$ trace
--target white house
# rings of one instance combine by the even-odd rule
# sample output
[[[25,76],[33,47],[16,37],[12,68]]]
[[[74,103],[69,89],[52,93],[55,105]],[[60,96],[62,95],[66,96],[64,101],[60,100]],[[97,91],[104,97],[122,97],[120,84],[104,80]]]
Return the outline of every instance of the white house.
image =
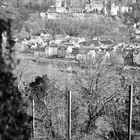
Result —
[[[136,64],[140,64],[140,51],[135,49],[133,53],[133,62]]]
[[[42,44],[43,42],[42,38],[40,37],[39,36],[36,40],[37,43]]]
[[[57,55],[57,51],[58,45],[54,44],[50,45],[50,46],[45,48],[45,51],[46,57],[49,57]]]
[[[105,55],[105,60],[110,59],[110,53],[107,51]]]
[[[52,20],[56,19],[57,14],[55,13],[46,13],[47,17],[47,20]]]
[[[66,54],[70,54],[72,51],[72,46],[68,46],[67,51],[66,49]]]
[[[127,6],[122,6],[120,9],[122,13],[128,13],[129,9],[129,7]]]
[[[87,54],[77,54],[77,58],[76,56],[77,60],[85,60],[83,61],[87,60]]]
[[[90,4],[86,4],[85,9],[86,12],[90,12],[91,10],[91,8]]]
[[[112,16],[116,16],[117,15],[120,8],[118,7],[120,6],[115,5],[114,1],[111,5],[111,11],[110,12]]]
[[[37,43],[35,43],[35,44],[31,46],[31,49],[37,49]]]
[[[46,18],[47,17],[45,12],[41,12],[40,15],[40,16],[44,21]]]
[[[85,40],[84,36],[83,38],[79,38],[78,43],[77,41],[78,45],[80,42],[86,41]]]
[[[78,54],[77,56],[77,60],[82,60],[83,56],[82,54]],[[86,60],[86,59],[85,58],[85,60]]]
[[[91,50],[93,51],[89,51],[87,55],[87,59],[90,60],[91,59],[95,60],[96,54],[95,50]]]
[[[118,47],[119,49],[119,45],[115,45],[113,48],[114,54],[116,51]]]

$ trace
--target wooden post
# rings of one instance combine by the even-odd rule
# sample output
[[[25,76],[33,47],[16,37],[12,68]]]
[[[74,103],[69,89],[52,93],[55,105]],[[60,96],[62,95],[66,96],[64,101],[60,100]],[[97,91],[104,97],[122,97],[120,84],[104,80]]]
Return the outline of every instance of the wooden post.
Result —
[[[71,91],[68,91],[68,139],[70,140],[71,138]]]
[[[35,138],[34,132],[35,124],[34,120],[35,122],[34,117],[34,108],[35,104],[33,99],[32,104],[32,114],[33,118],[32,129],[32,138]]]
[[[132,114],[133,100],[133,85],[130,85],[129,88],[129,112],[128,125],[128,140],[131,140],[132,126]]]

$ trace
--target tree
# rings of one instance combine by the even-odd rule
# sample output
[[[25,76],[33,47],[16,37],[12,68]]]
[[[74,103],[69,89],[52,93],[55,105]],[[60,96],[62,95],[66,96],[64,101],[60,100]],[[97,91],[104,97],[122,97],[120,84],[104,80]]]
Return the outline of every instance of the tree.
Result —
[[[34,100],[35,104],[35,110],[36,128],[37,128],[43,131],[44,128],[46,134],[43,135],[47,136],[50,139],[56,139],[54,138],[64,139],[65,137],[65,121],[65,108],[64,110],[65,104],[65,98],[63,90],[61,94],[60,90],[57,87],[55,83],[55,82],[50,80],[47,75],[43,75],[42,77],[38,76],[39,77],[36,77],[35,81],[30,83],[26,88],[25,92],[24,90],[24,95],[25,99],[30,103],[28,104],[32,104],[32,100]]]
[[[31,118],[29,118],[25,111],[24,101],[22,99],[21,93],[19,92],[17,87],[16,84],[16,77],[14,77],[13,72],[12,74],[15,64],[13,57],[13,50],[14,42],[11,37],[11,30],[10,22],[12,21],[8,20],[9,21],[0,20],[0,27],[1,25],[0,32],[0,78],[0,119],[0,133],[2,140],[16,140],[14,139],[23,140],[28,140],[30,137],[30,122]],[[1,43],[2,45],[2,34],[5,30],[7,34],[7,41],[6,52],[7,53],[3,54]]]
[[[117,74],[114,68],[109,65],[107,64],[109,63],[104,62],[103,58],[99,56],[101,58],[97,58],[96,62],[86,62],[87,69],[81,74],[77,75],[76,81],[76,85],[79,90],[84,105],[86,109],[84,110],[87,110],[86,113],[88,117],[85,119],[84,124],[81,130],[83,132],[87,134],[89,134],[97,129],[96,124],[95,125],[96,120],[102,116],[106,116],[107,115],[106,108],[110,107],[111,108],[115,107],[113,105],[123,94],[123,90],[121,86],[120,78]],[[110,104],[113,106],[108,106]]]

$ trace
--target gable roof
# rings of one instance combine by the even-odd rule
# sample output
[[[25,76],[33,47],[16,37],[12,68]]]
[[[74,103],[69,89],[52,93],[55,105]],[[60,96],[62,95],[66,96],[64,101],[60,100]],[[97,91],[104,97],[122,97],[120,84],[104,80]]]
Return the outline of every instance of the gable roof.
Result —
[[[58,48],[58,44],[52,44],[48,47],[54,48]]]
[[[91,46],[89,45],[99,46],[100,44],[98,40],[86,40],[88,41],[84,41],[78,44],[85,46]]]
[[[91,48],[84,47],[80,48],[79,53],[82,54],[86,54],[90,51],[94,49]]]
[[[100,40],[100,43],[105,45],[109,45],[113,44],[113,41],[111,40]]]
[[[68,46],[64,45],[60,45],[58,48],[58,50],[67,50]]]
[[[38,48],[34,49],[30,49],[31,51],[38,52],[45,52],[45,48]]]

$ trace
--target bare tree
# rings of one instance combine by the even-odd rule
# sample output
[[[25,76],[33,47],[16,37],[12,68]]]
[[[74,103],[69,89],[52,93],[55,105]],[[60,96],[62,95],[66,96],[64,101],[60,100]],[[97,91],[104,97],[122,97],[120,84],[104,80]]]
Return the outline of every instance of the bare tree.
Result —
[[[77,75],[76,81],[76,85],[79,89],[80,94],[85,105],[86,105],[88,118],[85,121],[85,126],[83,130],[81,130],[85,132],[83,133],[90,133],[90,132],[95,130],[96,129],[95,122],[99,117],[104,116],[106,115],[105,108],[111,103],[115,103],[117,99],[121,97],[122,95],[122,91],[123,91],[121,87],[120,77],[117,75],[115,69],[104,62],[102,58],[99,58],[95,61],[97,62],[92,62],[86,63],[88,67],[82,73]]]

